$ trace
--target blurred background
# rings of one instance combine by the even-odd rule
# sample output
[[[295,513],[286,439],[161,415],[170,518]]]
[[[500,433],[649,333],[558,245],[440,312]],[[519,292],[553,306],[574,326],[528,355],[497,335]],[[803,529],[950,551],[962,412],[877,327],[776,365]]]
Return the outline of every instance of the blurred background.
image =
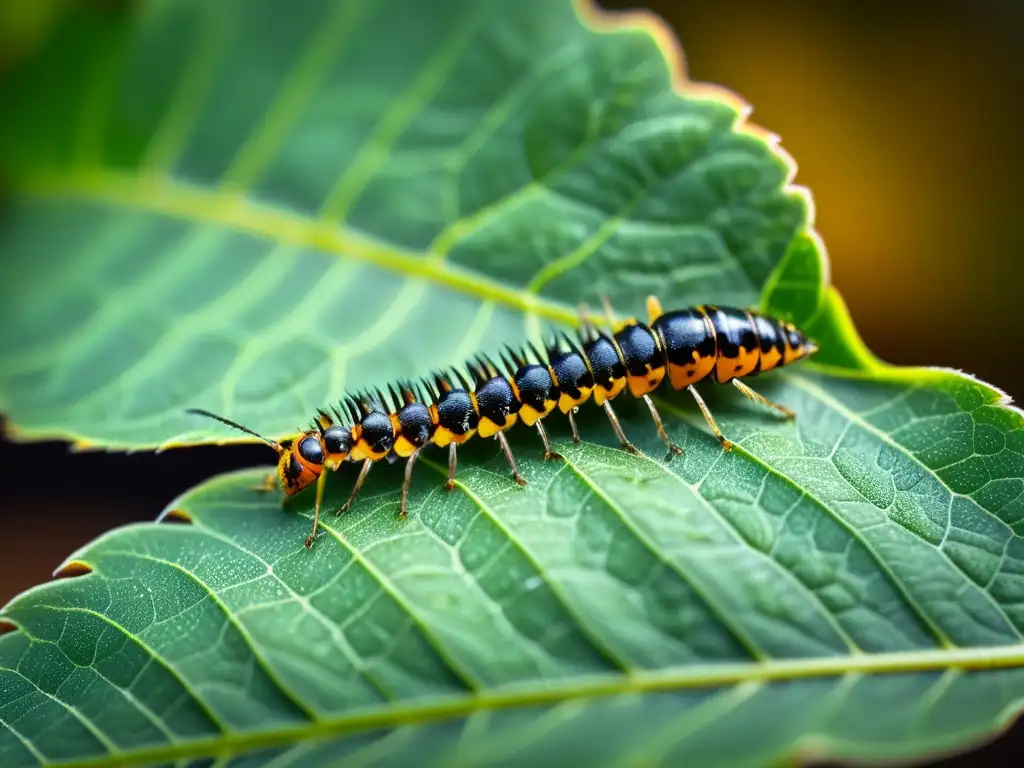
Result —
[[[800,163],[797,181],[814,191],[818,227],[831,255],[832,281],[842,291],[863,337],[879,356],[894,363],[941,365],[967,370],[1024,401],[1022,291],[1024,275],[1024,227],[1020,211],[1024,174],[1019,101],[1024,92],[1024,2],[1013,0],[655,0],[645,3],[601,0],[606,9],[650,7],[670,24],[683,45],[690,79],[726,85],[755,107],[752,121],[780,136],[784,148]],[[260,447],[200,448],[155,455],[72,454],[61,444],[14,445],[0,441],[4,530],[0,542],[0,603],[44,578],[74,549],[116,524],[153,518],[175,495],[217,472],[269,460]],[[0,7],[0,77],[19,56],[28,55],[65,3],[58,0],[25,0]],[[49,475],[44,493],[33,484]]]

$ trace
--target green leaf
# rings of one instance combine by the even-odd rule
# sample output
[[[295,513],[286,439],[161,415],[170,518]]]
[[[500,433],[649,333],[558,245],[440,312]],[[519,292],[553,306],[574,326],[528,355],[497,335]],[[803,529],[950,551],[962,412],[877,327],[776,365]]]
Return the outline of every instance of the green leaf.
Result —
[[[71,24],[0,95],[18,107],[0,129],[0,158],[20,192],[0,242],[21,257],[0,292],[10,322],[0,328],[0,403],[23,438],[65,436],[84,444],[136,448],[240,436],[184,414],[184,407],[200,404],[279,436],[293,434],[297,420],[346,391],[462,361],[471,353],[539,334],[547,322],[574,322],[579,301],[599,306],[602,292],[619,308],[640,307],[647,293],[658,292],[673,303],[755,304],[762,285],[808,217],[804,195],[784,186],[792,170],[785,160],[738,122],[740,105],[715,94],[679,96],[649,23],[599,34],[580,21],[569,2],[434,2],[429,12],[418,2],[298,2],[280,20],[276,2],[235,4],[179,1],[150,3],[134,21],[98,13]]]
[[[211,480],[170,507],[193,525],[140,525],[114,531],[75,555],[65,573],[95,572],[39,588],[13,602],[2,615],[21,629],[0,640],[0,675],[3,765],[119,753],[149,762],[264,748],[254,764],[268,763],[280,753],[320,765],[313,755],[399,763],[427,756],[445,765],[452,753],[478,765],[512,752],[523,765],[579,748],[596,759],[764,765],[798,752],[845,758],[913,756],[961,745],[999,727],[1018,710],[1024,685],[1021,595],[1021,418],[974,381],[939,372],[904,378],[791,375],[766,390],[800,411],[796,424],[782,429],[761,414],[722,403],[717,413],[740,447],[724,454],[691,411],[667,396],[659,404],[687,455],[665,464],[660,444],[630,408],[630,432],[649,458],[633,458],[607,445],[607,428],[589,419],[585,445],[559,444],[567,462],[544,462],[525,438],[513,442],[530,485],[520,490],[491,449],[467,449],[457,491],[442,491],[443,467],[427,459],[415,477],[409,521],[396,520],[397,472],[377,469],[354,512],[326,520],[330,530],[307,552],[310,501],[301,497],[283,513],[275,499],[251,491],[261,473],[252,471]],[[345,472],[328,485],[328,506],[339,505],[353,476]]]
[[[461,448],[457,490],[445,493],[439,453],[416,465],[408,521],[396,519],[400,467],[375,467],[358,504],[306,550],[312,500],[307,492],[289,502],[251,491],[264,469],[214,478],[169,505],[164,522],[117,529],[70,557],[58,580],[16,598],[0,615],[0,764],[247,764],[553,764],[569,753],[590,764],[768,765],[810,755],[841,759],[919,758],[989,737],[1018,714],[1024,695],[1024,418],[991,387],[951,371],[889,368],[864,348],[826,274],[825,256],[785,158],[741,121],[735,100],[673,80],[658,27],[620,23],[612,29],[560,2],[328,3],[205,3],[167,0],[144,6],[138,18],[85,10],[5,84],[0,159],[16,195],[0,233],[6,259],[0,289],[0,403],[23,438],[65,437],[104,447],[148,447],[236,437],[182,415],[189,404],[218,410],[280,436],[344,390],[412,374],[539,333],[545,322],[574,323],[576,305],[609,293],[617,310],[638,312],[651,291],[673,306],[702,302],[755,305],[799,323],[823,348],[812,363],[755,379],[759,392],[798,411],[791,423],[753,406],[729,388],[705,387],[709,404],[737,449],[724,453],[685,394],[660,391],[655,400],[684,455],[667,462],[643,405],[622,397],[614,405],[642,457],[623,454],[597,408],[580,411],[584,443],[573,446],[558,416],[546,422],[565,461],[543,462],[533,435],[515,430],[511,442],[529,486],[516,487],[492,442]],[[355,479],[349,467],[330,477],[326,503],[336,509]]]

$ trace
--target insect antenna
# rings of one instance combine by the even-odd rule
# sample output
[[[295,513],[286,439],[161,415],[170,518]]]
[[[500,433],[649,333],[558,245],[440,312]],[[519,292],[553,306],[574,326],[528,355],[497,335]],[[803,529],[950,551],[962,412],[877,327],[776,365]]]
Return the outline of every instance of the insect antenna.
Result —
[[[264,442],[274,449],[279,453],[283,453],[286,449],[278,442],[270,439],[238,423],[205,410],[194,408],[188,408],[185,413],[203,416],[215,420],[233,428],[257,438]]]

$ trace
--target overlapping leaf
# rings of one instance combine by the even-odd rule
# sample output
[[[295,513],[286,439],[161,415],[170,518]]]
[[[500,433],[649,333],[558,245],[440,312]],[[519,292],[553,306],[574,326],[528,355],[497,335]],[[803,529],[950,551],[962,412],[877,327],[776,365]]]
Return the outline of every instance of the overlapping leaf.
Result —
[[[185,418],[183,408],[197,404],[229,413],[272,434],[292,434],[298,420],[343,391],[462,361],[468,354],[539,333],[544,321],[573,321],[578,303],[607,293],[618,307],[633,308],[652,290],[679,305],[706,300],[749,304],[808,214],[802,197],[782,188],[790,170],[761,140],[736,129],[737,106],[709,98],[677,98],[664,57],[644,28],[597,35],[579,22],[568,2],[443,2],[426,11],[419,2],[297,2],[282,21],[279,4],[182,2],[149,3],[133,23],[102,19],[72,25],[3,95],[19,105],[1,132],[0,157],[24,195],[9,215],[2,243],[18,260],[0,298],[16,323],[0,329],[0,402],[23,436],[65,434],[90,444],[145,447],[235,434]],[[98,46],[102,55],[83,56],[82,46]]]
[[[861,347],[836,294],[823,284],[823,254],[808,229],[805,199],[785,186],[790,170],[765,139],[738,127],[736,106],[714,94],[672,91],[670,70],[648,27],[598,32],[563,2],[319,2],[220,4],[165,0],[129,19],[101,10],[75,20],[7,85],[4,100],[18,106],[0,130],[0,153],[16,196],[0,234],[6,258],[0,297],[13,320],[0,327],[0,402],[24,437],[64,435],[89,444],[143,447],[228,436],[184,419],[184,405],[215,407],[272,434],[284,434],[343,389],[414,374],[573,319],[576,305],[607,292],[620,310],[636,311],[648,291],[671,303],[754,303],[800,322],[823,346],[816,365],[758,379],[757,388],[800,413],[784,423],[723,390],[707,397],[738,450],[724,454],[684,397],[660,392],[657,402],[686,456],[667,462],[643,408],[615,403],[643,458],[618,452],[600,413],[581,414],[585,443],[573,447],[556,419],[549,422],[565,462],[544,462],[529,434],[512,440],[529,487],[515,487],[492,446],[465,449],[457,489],[446,494],[436,455],[417,468],[409,521],[396,519],[398,468],[376,468],[359,504],[305,551],[311,500],[301,495],[282,513],[277,498],[252,493],[257,471],[213,479],[169,507],[192,525],[141,525],[112,532],[74,556],[62,580],[19,597],[1,614],[13,629],[0,640],[0,764],[16,766],[75,761],[259,765],[550,762],[570,752],[597,764],[771,764],[795,754],[892,759],[961,746],[1004,725],[1024,696],[1023,420],[990,387],[948,372],[888,369]],[[337,507],[353,477],[342,471],[329,483],[328,504]]]

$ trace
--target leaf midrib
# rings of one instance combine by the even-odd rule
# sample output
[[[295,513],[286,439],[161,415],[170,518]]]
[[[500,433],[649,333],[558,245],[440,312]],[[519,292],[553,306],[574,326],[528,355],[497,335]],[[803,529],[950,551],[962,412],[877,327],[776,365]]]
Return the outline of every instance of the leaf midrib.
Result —
[[[45,199],[80,198],[190,221],[217,225],[283,245],[311,248],[328,255],[368,263],[406,277],[417,277],[470,295],[482,301],[495,301],[527,314],[574,326],[580,324],[576,308],[540,297],[524,286],[507,286],[476,271],[463,268],[434,252],[405,249],[338,224],[336,220],[310,216],[224,189],[208,188],[163,175],[148,178],[104,168],[93,168],[67,173],[38,173],[18,179],[18,190],[28,198]]]
[[[709,665],[678,665],[651,672],[639,671],[626,675],[612,673],[568,678],[569,685],[553,685],[549,681],[482,691],[472,696],[450,696],[424,701],[379,706],[348,714],[320,719],[304,725],[254,732],[235,732],[222,736],[191,740],[174,745],[125,751],[60,765],[91,766],[109,765],[112,760],[153,763],[226,752],[236,752],[282,745],[354,731],[394,727],[468,715],[475,712],[557,704],[564,701],[616,695],[653,693],[734,685],[856,675],[861,676],[945,670],[980,671],[1024,666],[1024,644],[821,657],[809,659],[772,659],[761,662],[728,663]]]

